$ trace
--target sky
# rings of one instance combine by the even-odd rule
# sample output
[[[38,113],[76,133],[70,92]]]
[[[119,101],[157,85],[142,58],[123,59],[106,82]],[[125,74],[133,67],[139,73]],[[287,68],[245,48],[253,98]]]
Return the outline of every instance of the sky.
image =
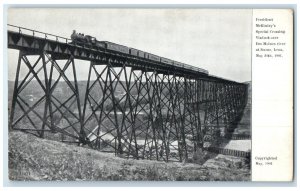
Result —
[[[104,9],[92,8],[77,9],[73,8],[10,8],[8,11],[8,24],[20,26],[69,38],[74,29],[78,32],[90,35],[95,37],[99,40],[109,41],[135,48],[174,60],[198,67],[208,70],[210,74],[240,82],[251,81],[251,31],[252,11],[248,9],[241,10],[235,9],[126,9],[128,8],[116,9],[108,8]],[[14,80],[15,76],[18,55],[18,51],[14,50],[8,50],[8,76],[9,80]],[[86,80],[88,71],[89,63],[86,61],[75,60],[78,80]],[[26,72],[26,66],[22,66]]]

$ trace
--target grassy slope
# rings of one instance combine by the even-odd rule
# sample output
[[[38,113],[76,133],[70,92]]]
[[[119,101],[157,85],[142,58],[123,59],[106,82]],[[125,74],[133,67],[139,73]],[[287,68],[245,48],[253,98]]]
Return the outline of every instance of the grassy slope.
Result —
[[[98,152],[94,150],[39,138],[29,134],[14,131],[9,133],[9,178],[12,180],[250,180],[250,174],[249,169],[242,168],[234,165],[230,160],[222,158],[221,161],[214,161],[214,164],[225,163],[225,165],[215,166],[210,167],[205,165],[174,163],[167,163],[155,161],[124,159],[116,157],[112,154]]]

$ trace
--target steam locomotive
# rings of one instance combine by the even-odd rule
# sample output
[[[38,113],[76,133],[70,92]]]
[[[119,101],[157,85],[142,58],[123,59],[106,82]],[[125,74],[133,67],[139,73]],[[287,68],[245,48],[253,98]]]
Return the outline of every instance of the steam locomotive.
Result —
[[[166,64],[184,68],[189,69],[196,71],[201,72],[208,75],[208,71],[203,69],[192,66],[179,62],[175,61],[162,57],[149,53],[139,50],[125,46],[110,42],[106,41],[98,41],[96,38],[89,35],[85,35],[80,33],[76,33],[75,29],[73,32],[71,35],[72,44],[75,44],[80,46],[84,46],[92,48],[103,48],[109,50],[131,55],[134,56],[147,59],[154,61],[159,62]]]

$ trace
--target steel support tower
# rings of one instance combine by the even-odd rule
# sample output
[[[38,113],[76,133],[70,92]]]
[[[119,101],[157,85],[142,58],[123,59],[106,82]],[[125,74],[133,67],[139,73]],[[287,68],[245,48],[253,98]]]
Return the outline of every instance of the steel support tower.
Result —
[[[20,130],[37,136],[81,145],[85,145],[104,152],[113,152],[117,155],[129,158],[168,161],[182,161],[192,156],[193,152],[208,145],[216,145],[221,138],[230,137],[242,115],[247,99],[247,84],[239,83],[176,66],[172,66],[120,53],[71,44],[69,39],[18,27],[16,31],[8,30],[8,49],[19,49],[19,55],[10,112],[9,128]],[[90,61],[86,87],[83,92],[79,89],[79,84],[76,74],[75,59]]]

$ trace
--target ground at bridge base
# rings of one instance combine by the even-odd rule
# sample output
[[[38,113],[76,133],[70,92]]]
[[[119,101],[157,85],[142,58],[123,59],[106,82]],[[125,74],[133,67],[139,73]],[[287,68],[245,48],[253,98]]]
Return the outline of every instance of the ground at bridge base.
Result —
[[[156,180],[185,181],[189,180],[202,181],[214,181],[218,180],[229,181],[247,181],[251,179],[249,166],[244,165],[245,159],[241,158],[219,155],[215,159],[210,159],[202,165],[186,163],[168,163],[156,161],[141,160],[125,159],[117,157],[110,153],[103,153],[94,150],[73,145],[70,145],[59,142],[38,138],[32,135],[23,133],[18,131],[11,131],[9,135],[9,180],[55,180],[59,181],[78,180],[96,181],[99,180],[142,180],[151,181]]]

